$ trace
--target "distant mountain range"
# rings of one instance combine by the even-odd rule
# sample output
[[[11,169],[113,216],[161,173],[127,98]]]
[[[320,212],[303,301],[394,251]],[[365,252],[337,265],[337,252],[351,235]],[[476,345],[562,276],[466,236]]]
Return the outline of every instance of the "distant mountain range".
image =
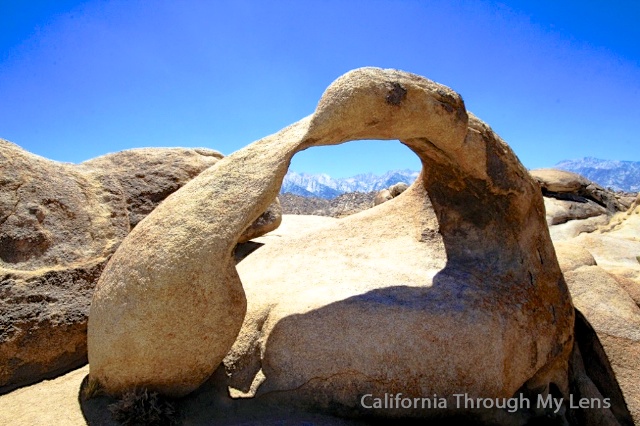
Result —
[[[625,161],[603,160],[589,157],[572,160],[566,160],[556,164],[554,168],[565,170],[580,174],[606,188],[611,188],[619,191],[636,192],[640,192],[640,162],[636,161]]]
[[[366,192],[377,191],[388,187],[396,183],[403,182],[409,184],[413,183],[420,172],[408,170],[393,170],[382,175],[366,174],[361,174],[346,178],[341,178],[335,179],[325,174],[311,174],[292,172],[288,172],[284,179],[282,187],[280,192],[293,194],[308,197],[316,197],[330,199],[345,193],[354,192]]]
[[[326,174],[311,174],[292,172],[288,172],[283,181],[281,193],[289,193],[306,197],[315,197],[327,199],[331,199],[345,193],[378,191],[399,182],[410,184],[414,182],[420,172],[406,169],[390,171],[382,175],[366,174],[361,174],[346,178],[335,179]],[[574,172],[582,175],[604,187],[619,191],[640,192],[640,162],[603,160],[587,157],[579,159],[563,161],[552,167],[555,168]]]

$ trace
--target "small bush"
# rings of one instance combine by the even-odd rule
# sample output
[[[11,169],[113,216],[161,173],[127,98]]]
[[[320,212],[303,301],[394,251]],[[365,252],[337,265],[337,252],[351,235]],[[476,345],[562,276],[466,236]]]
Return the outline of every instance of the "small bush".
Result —
[[[124,393],[121,397],[118,402],[111,404],[109,408],[115,420],[120,422],[126,426],[140,426],[144,425],[163,426],[172,426],[178,424],[178,419],[177,412],[173,404],[161,396],[156,392],[150,392],[144,388],[139,389],[134,389]]]

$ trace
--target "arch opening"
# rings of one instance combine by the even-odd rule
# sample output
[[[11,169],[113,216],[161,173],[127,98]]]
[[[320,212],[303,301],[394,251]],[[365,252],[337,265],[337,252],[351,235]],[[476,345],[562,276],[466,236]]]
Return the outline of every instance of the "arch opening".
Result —
[[[467,113],[460,97],[449,89],[413,74],[368,68],[352,71],[334,82],[322,97],[314,114],[221,160],[166,200],[128,235],[101,276],[90,315],[89,342],[90,372],[113,391],[145,380],[163,393],[186,395],[206,380],[227,353],[271,357],[262,362],[269,380],[261,392],[295,390],[308,383],[329,383],[311,380],[330,371],[314,368],[314,359],[334,360],[332,332],[342,332],[342,347],[352,350],[354,342],[362,344],[361,359],[344,352],[349,362],[324,364],[333,367],[357,365],[363,372],[360,388],[388,382],[387,375],[393,373],[396,386],[416,380],[415,393],[464,391],[485,396],[509,395],[550,361],[569,355],[573,326],[573,309],[546,229],[541,194],[511,150],[484,123]],[[241,262],[237,269],[231,255],[240,235],[276,198],[293,156],[303,149],[365,139],[399,139],[427,165],[414,185],[394,200],[323,229],[317,242],[302,234],[286,244],[264,247],[255,254],[263,257],[264,264]],[[423,282],[424,260],[411,249],[404,260],[384,264],[382,270],[399,272],[393,276],[376,273],[379,254],[367,249],[367,237],[373,233],[389,244],[380,249],[401,252],[408,247],[429,247],[441,238],[447,261],[437,265],[432,287],[408,291],[403,282]],[[317,310],[309,302],[333,306],[331,298],[360,309],[347,326],[317,322]],[[146,362],[132,362],[130,335],[112,333],[116,320],[136,332],[135,345],[145,344]],[[397,347],[408,350],[417,366],[397,369],[402,363],[390,363],[400,352]],[[353,389],[349,373],[326,376],[342,389]],[[332,254],[332,268],[312,269],[316,258]],[[311,320],[309,328],[284,327],[283,315],[292,320]],[[301,283],[321,279],[324,286],[320,291],[302,288]],[[359,246],[342,245],[340,253],[336,249],[348,231]],[[323,397],[314,390],[292,394],[300,399]],[[376,334],[383,350],[367,346],[366,338]],[[410,352],[408,345],[420,333],[420,353]],[[372,323],[367,320],[381,307],[388,309]],[[237,339],[247,312],[248,333]],[[285,268],[273,269],[274,255],[278,254]],[[154,365],[178,366],[159,374]],[[264,285],[267,270],[277,285]],[[264,308],[247,308],[247,303],[265,303]],[[306,362],[311,349],[322,355]],[[252,269],[255,279],[249,279],[242,269]],[[142,242],[150,253],[137,255]],[[450,375],[443,381],[438,374],[443,368]],[[408,322],[407,309],[413,309],[414,320]],[[381,291],[366,287],[372,284],[386,287]],[[313,338],[322,330],[328,339]],[[348,267],[354,255],[359,263]],[[137,311],[126,310],[135,301]],[[179,325],[189,332],[175,333]],[[157,338],[168,335],[177,336],[172,340]],[[434,206],[429,216],[426,202]]]

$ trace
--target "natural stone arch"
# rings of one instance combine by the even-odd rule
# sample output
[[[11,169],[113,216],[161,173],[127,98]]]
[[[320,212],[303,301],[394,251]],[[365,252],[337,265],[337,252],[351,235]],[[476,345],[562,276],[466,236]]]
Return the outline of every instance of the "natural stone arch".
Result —
[[[566,367],[573,340],[573,307],[556,260],[545,222],[543,202],[539,189],[505,143],[486,125],[466,111],[461,97],[449,89],[418,76],[394,70],[363,68],[347,73],[332,84],[323,95],[314,114],[223,159],[168,198],[135,228],[116,252],[100,278],[90,311],[88,340],[91,375],[113,394],[135,386],[145,386],[176,397],[193,391],[209,377],[232,346],[242,324],[247,302],[233,260],[233,250],[241,234],[275,199],[293,154],[303,149],[361,139],[398,139],[411,148],[426,165],[417,182],[433,204],[446,250],[447,265],[439,274],[442,283],[473,281],[477,291],[489,293],[514,317],[504,319],[506,325],[538,330],[541,338],[521,350],[530,361],[512,382],[517,384],[533,378],[532,386],[555,381],[566,392]],[[451,325],[452,338],[456,338],[456,324]],[[456,365],[461,369],[473,369],[468,365]]]

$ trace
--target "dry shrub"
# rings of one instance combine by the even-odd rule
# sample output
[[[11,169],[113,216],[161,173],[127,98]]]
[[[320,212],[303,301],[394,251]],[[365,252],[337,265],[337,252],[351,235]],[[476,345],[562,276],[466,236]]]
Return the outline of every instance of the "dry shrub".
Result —
[[[140,426],[144,425],[163,426],[172,426],[178,424],[178,417],[177,412],[173,404],[156,392],[151,392],[144,388],[140,388],[125,392],[117,402],[110,405],[109,408],[115,420],[126,426]]]

